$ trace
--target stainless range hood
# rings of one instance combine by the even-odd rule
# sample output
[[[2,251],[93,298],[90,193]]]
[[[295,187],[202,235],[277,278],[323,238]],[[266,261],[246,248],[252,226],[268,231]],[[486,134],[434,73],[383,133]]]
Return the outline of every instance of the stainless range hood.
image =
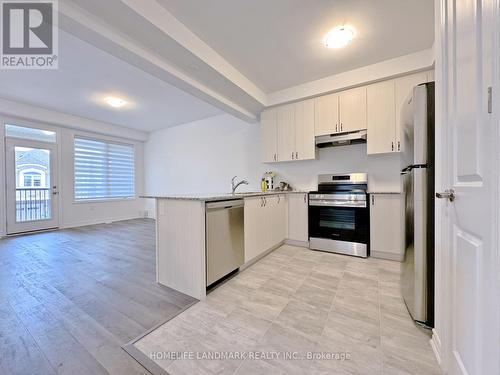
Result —
[[[315,143],[318,148],[331,147],[342,146],[352,144],[366,143],[367,135],[367,130],[358,130],[360,131],[348,132],[344,133],[327,135],[319,136],[315,137]]]

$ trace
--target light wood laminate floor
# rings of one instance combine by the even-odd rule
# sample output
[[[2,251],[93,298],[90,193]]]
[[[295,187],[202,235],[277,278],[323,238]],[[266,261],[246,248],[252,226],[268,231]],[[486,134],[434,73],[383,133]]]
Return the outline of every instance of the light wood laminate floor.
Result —
[[[407,311],[400,293],[400,263],[374,259],[363,259],[314,251],[285,245],[234,277],[207,296],[206,301],[199,302],[133,344],[145,359],[153,359],[160,369],[157,373],[182,374],[234,374],[238,375],[259,374],[285,375],[292,374],[378,374],[393,375],[414,374],[419,375],[441,374],[429,342],[430,335],[415,326]],[[206,359],[213,354],[230,356],[225,359]],[[171,357],[173,351],[187,357]],[[260,353],[266,353],[263,358],[256,358]],[[315,357],[307,356],[314,352]],[[294,357],[285,358],[287,354]]]
[[[0,240],[0,374],[12,375],[77,374],[149,374],[146,370],[124,351],[121,346],[156,325],[168,319],[193,302],[192,298],[155,283],[155,229],[153,220],[139,219],[114,223],[16,237]]]

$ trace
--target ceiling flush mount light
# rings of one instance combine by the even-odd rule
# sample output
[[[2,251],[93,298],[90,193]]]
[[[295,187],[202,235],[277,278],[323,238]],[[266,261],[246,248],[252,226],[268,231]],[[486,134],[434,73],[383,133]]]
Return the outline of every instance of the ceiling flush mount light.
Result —
[[[327,48],[342,48],[348,45],[356,35],[356,31],[353,26],[345,25],[341,25],[343,26],[338,26],[333,29],[325,35],[324,43]]]
[[[105,97],[104,100],[107,104],[115,108],[120,108],[126,105],[127,103],[126,101],[120,98],[111,96],[107,96],[109,97]]]

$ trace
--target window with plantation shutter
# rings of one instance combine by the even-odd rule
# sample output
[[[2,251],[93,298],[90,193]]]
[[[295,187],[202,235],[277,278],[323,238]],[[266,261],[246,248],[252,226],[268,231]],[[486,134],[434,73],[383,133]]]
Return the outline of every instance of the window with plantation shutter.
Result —
[[[81,137],[75,137],[74,142],[74,196],[76,201],[109,199],[122,198],[131,198],[135,196],[134,161],[134,149],[133,145],[116,143]]]

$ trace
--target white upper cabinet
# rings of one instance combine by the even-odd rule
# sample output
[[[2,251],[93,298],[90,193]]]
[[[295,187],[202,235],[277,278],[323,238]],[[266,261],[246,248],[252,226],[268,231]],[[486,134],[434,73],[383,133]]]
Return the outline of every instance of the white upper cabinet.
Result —
[[[277,161],[288,161],[294,159],[296,150],[295,143],[296,143],[295,128],[295,105],[286,105],[277,108],[277,122]]]
[[[315,135],[317,136],[347,132],[365,129],[367,125],[366,121],[366,87],[357,88],[319,97],[315,99]]]
[[[276,109],[270,109],[262,112],[261,117],[261,158],[262,162],[273,162],[277,161],[277,152],[278,154],[277,145],[277,116]]]
[[[395,87],[394,80],[389,80],[367,86],[367,153],[372,154],[387,153],[397,151],[396,140],[395,142],[396,130],[395,105]]]
[[[314,100],[311,99],[267,110],[261,114],[262,162],[281,162],[286,161],[316,159],[316,152],[314,134]]]
[[[397,151],[402,151],[404,146],[403,142],[404,138],[402,135],[403,127],[402,114],[402,110],[406,101],[408,100],[412,92],[413,87],[428,81],[428,76],[432,71],[430,72],[423,72],[402,77],[395,80],[395,95],[396,117],[396,129],[395,140],[397,148]]]
[[[291,104],[281,106],[264,111],[261,116],[262,136],[262,162],[274,162],[316,159],[315,136],[319,136],[349,132],[367,129],[367,154],[374,154],[400,152],[403,148],[401,110],[413,87],[419,84],[434,80],[433,71],[427,71],[335,93]]]
[[[349,132],[359,130],[367,129],[367,91],[366,87],[362,87],[344,91],[339,93],[339,115],[340,119],[339,132]]]
[[[315,135],[315,126],[314,122],[315,116],[315,104],[313,99],[304,101],[295,104],[295,160],[308,160],[316,158]]]
[[[340,132],[339,119],[339,95],[335,93],[333,94],[327,95],[315,98],[315,112],[314,121],[315,135],[318,136],[332,134]]]

